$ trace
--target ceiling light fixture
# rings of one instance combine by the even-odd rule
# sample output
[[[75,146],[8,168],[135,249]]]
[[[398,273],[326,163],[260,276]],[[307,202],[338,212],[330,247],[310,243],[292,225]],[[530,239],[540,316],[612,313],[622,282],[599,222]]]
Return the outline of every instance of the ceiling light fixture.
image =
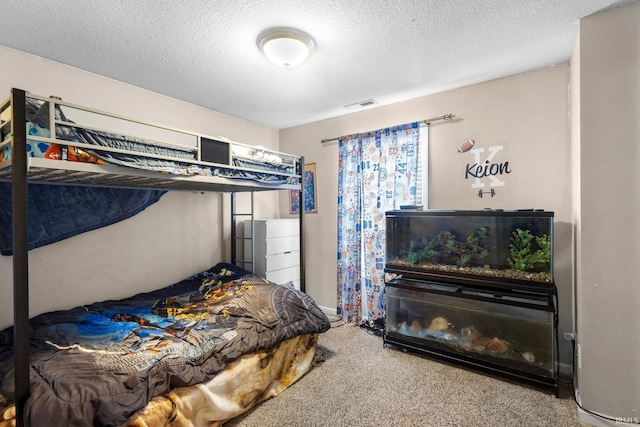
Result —
[[[278,27],[266,30],[259,35],[257,39],[257,44],[259,48],[270,61],[279,66],[285,68],[292,68],[297,66],[304,62],[313,49],[315,44],[313,39],[307,34],[299,30],[287,27]]]

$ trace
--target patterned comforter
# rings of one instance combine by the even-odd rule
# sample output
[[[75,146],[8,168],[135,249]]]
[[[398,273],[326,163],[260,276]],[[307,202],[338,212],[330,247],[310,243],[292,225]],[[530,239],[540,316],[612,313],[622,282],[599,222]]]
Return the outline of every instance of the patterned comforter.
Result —
[[[309,296],[293,289],[271,283],[231,264],[219,264],[212,268],[168,287],[122,300],[101,302],[68,310],[39,315],[31,320],[30,346],[31,350],[31,395],[25,408],[25,419],[30,426],[48,426],[54,418],[57,425],[120,425],[126,423],[138,411],[142,411],[154,397],[164,395],[175,389],[208,382],[244,355],[276,352],[282,342],[298,337],[315,335],[329,329],[329,321]],[[11,328],[0,332],[0,415],[11,406],[14,392],[13,369],[13,335]]]

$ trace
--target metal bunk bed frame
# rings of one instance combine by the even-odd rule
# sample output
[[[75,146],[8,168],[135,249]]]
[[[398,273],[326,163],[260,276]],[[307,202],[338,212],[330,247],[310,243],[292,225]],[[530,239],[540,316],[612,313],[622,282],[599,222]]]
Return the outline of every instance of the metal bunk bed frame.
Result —
[[[229,183],[226,179],[216,180],[209,177],[187,176],[166,176],[154,171],[145,171],[117,166],[102,166],[66,161],[53,161],[27,157],[26,105],[27,91],[13,88],[9,98],[11,113],[11,149],[12,157],[10,170],[0,170],[0,179],[11,179],[12,196],[13,270],[13,300],[14,322],[16,426],[25,426],[24,408],[30,394],[29,327],[29,282],[27,202],[27,185],[29,181],[96,186],[111,186],[131,188],[149,188],[175,190],[230,192],[232,196],[232,264],[236,262],[236,217],[243,214],[236,213],[235,192],[241,191],[296,190],[300,192],[300,200],[304,200],[304,186],[303,181],[304,157],[298,157],[297,173],[300,182],[296,185],[285,185],[278,187],[264,186],[256,182]],[[299,212],[300,224],[300,246],[301,290],[305,292],[304,257],[304,206],[303,202]],[[251,220],[253,220],[253,193],[252,195]],[[130,119],[110,114],[104,113],[117,118]],[[56,129],[52,119],[51,129]],[[53,168],[51,162],[61,167]]]

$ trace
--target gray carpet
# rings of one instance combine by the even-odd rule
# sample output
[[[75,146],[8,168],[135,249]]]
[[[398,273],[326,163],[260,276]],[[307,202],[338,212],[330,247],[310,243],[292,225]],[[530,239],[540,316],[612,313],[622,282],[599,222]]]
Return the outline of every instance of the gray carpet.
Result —
[[[569,385],[562,385],[559,398],[552,397],[549,393],[393,349],[383,347],[382,338],[358,327],[343,324],[335,318],[331,330],[321,335],[319,342],[325,361],[314,368],[296,383],[276,397],[264,402],[248,412],[224,424],[225,427],[320,426],[418,426],[422,427],[457,426],[552,426],[557,427],[582,426],[577,417],[576,408]]]

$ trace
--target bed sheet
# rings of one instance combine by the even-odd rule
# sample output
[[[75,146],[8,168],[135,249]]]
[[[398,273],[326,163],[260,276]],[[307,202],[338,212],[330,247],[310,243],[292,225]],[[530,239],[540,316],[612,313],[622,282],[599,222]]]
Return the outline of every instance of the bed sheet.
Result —
[[[272,348],[248,355],[244,355],[239,359],[229,364],[223,371],[208,382],[194,386],[177,388],[166,394],[155,397],[145,408],[134,415],[123,427],[147,427],[171,425],[173,427],[218,427],[228,420],[240,415],[263,401],[276,396],[304,375],[316,364],[324,359],[316,346],[318,334],[302,335],[285,341]]]

